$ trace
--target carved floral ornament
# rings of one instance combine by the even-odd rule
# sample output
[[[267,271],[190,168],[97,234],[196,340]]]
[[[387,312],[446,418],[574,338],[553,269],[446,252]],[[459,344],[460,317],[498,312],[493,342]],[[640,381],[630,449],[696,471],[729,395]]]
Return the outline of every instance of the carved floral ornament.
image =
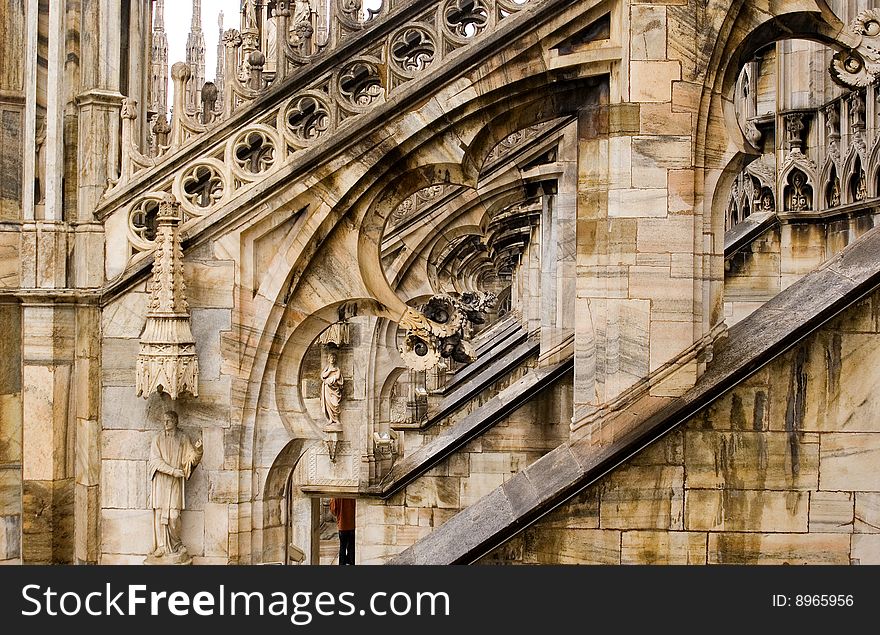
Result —
[[[346,106],[354,107],[357,111],[362,111],[383,98],[385,92],[382,77],[379,72],[379,64],[377,60],[363,59],[357,59],[343,66],[336,79],[335,86],[341,99]]]
[[[332,110],[328,100],[328,95],[319,91],[310,91],[296,96],[288,101],[279,111],[279,117],[278,128],[283,131],[287,140],[293,145],[300,148],[306,147],[314,142],[330,130],[332,119]]]
[[[226,164],[230,166],[237,179],[252,180],[258,176],[272,171],[282,164],[284,145],[283,141],[277,131],[269,126],[259,125],[247,128],[235,137],[226,149]]]
[[[406,75],[412,76],[416,73],[425,70],[434,61],[436,48],[434,37],[426,27],[419,25],[412,25],[400,30],[392,37],[390,49],[391,59],[398,71]]]

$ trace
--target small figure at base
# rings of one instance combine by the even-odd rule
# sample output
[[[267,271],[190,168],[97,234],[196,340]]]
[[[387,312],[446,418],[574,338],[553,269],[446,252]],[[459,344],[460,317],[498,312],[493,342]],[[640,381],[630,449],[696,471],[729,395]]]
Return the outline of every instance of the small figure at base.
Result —
[[[332,498],[330,502],[330,510],[336,518],[340,544],[338,563],[340,565],[355,565],[355,500],[350,498]]]

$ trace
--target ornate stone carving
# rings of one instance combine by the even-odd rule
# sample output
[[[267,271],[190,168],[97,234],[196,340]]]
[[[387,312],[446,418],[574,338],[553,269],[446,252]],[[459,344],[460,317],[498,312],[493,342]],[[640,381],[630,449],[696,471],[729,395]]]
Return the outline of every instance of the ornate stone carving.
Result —
[[[829,157],[833,162],[838,163],[840,159],[840,149],[839,145],[840,137],[840,115],[837,102],[829,105],[824,109],[828,143],[828,153]]]
[[[763,137],[763,134],[754,121],[748,120],[745,126],[744,133],[746,138],[753,147],[760,147],[760,144]]]
[[[497,299],[492,293],[466,293],[458,298],[446,295],[434,295],[422,306],[420,311],[410,308],[399,321],[401,327],[408,329],[399,348],[401,356],[407,366],[413,370],[421,371],[435,367],[442,358],[451,358],[461,363],[468,363],[474,361],[476,357],[473,347],[464,337],[467,323],[481,324],[485,322],[485,312],[491,309]]]
[[[432,35],[426,28],[418,26],[409,26],[396,34],[392,39],[390,48],[391,58],[398,70],[408,75],[412,75],[427,68],[433,62],[435,55],[435,45]]]
[[[226,188],[222,173],[219,167],[207,162],[203,162],[193,166],[182,176],[181,187],[183,199],[188,203],[188,208],[195,209],[210,209],[224,197]]]
[[[786,186],[785,207],[786,211],[806,211],[812,209],[812,187],[808,184],[808,180],[805,174],[797,169],[793,169],[788,178],[788,185]]]
[[[236,167],[251,177],[270,170],[276,162],[276,148],[274,140],[268,131],[257,129],[251,129],[244,132],[235,139],[232,149],[232,158]]]
[[[182,258],[178,227],[181,220],[179,205],[169,194],[160,202],[156,222],[156,254],[152,271],[151,294],[145,326],[140,339],[140,349],[137,361],[136,383],[137,395],[147,398],[154,392],[165,392],[174,400],[183,392],[189,392],[194,396],[198,396],[198,363],[190,323],[190,316],[185,294]]]
[[[786,136],[786,142],[789,153],[796,154],[802,153],[803,147],[802,135],[805,125],[803,120],[804,114],[795,112],[784,115],[784,119]]]
[[[412,218],[424,211],[433,205],[448,192],[452,190],[455,186],[440,184],[436,184],[419,190],[405,199],[395,209],[392,213],[389,220],[391,228],[395,227]]]
[[[331,345],[338,347],[347,346],[350,342],[350,328],[347,322],[342,321],[331,324],[319,337],[320,344]]]
[[[443,9],[444,26],[450,34],[459,39],[469,39],[476,36],[485,29],[489,22],[489,12],[486,6],[479,0],[448,0]]]
[[[325,432],[342,432],[340,418],[342,391],[344,381],[341,369],[337,366],[337,354],[332,349],[328,354],[328,361],[321,373],[322,386],[321,391],[321,403],[324,416],[327,421],[325,428]]]
[[[145,564],[191,564],[192,559],[181,539],[181,513],[185,507],[185,485],[193,470],[199,463],[203,454],[201,439],[192,442],[187,435],[178,430],[178,414],[173,411],[166,411],[163,422],[164,430],[155,434],[151,443],[148,464],[148,477],[150,481],[150,499],[153,512],[153,542],[151,552],[144,561]]]
[[[330,127],[331,115],[331,110],[326,100],[326,95],[314,94],[305,94],[292,99],[283,111],[283,123],[280,127],[285,131],[287,137],[298,146],[303,147],[313,142],[325,134]]]
[[[861,88],[876,82],[880,73],[880,9],[869,9],[858,14],[849,26],[850,32],[857,37],[857,43],[855,47],[846,49],[833,55],[829,71],[835,82],[849,88]]]
[[[343,67],[339,76],[337,86],[341,97],[350,105],[360,109],[369,106],[383,96],[382,80],[376,65],[371,62],[363,60],[357,60]]]

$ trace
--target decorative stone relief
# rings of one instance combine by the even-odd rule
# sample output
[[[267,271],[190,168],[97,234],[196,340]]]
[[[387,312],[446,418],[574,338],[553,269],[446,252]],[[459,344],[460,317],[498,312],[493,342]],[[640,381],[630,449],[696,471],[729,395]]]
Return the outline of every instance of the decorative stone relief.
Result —
[[[786,138],[786,144],[790,154],[803,154],[803,146],[802,135],[805,128],[803,113],[796,112],[784,115],[784,119]]]
[[[340,72],[335,86],[345,104],[361,111],[383,97],[384,92],[382,79],[376,63],[368,60],[357,60],[344,66]]]
[[[459,298],[446,295],[434,295],[422,306],[420,312],[410,307],[399,322],[401,327],[407,329],[399,349],[403,361],[411,370],[422,371],[435,367],[443,358],[450,358],[461,363],[473,362],[476,358],[473,346],[464,338],[466,323],[482,324],[485,320],[485,313],[491,309],[497,299],[493,293],[465,293]]]
[[[806,211],[812,209],[812,188],[808,183],[807,176],[800,170],[794,168],[789,175],[788,180],[788,184],[785,190],[785,207],[786,211]]]
[[[321,374],[322,385],[321,394],[321,400],[322,410],[326,420],[325,431],[341,432],[342,428],[340,418],[342,391],[344,381],[342,372],[337,363],[337,353],[331,350],[328,354],[328,360]]]
[[[849,25],[849,30],[853,35],[858,36],[858,42],[855,47],[838,52],[832,58],[830,69],[831,77],[838,83],[849,88],[861,88],[875,83],[880,75],[880,9],[869,9],[860,13]]]
[[[276,134],[296,149],[304,148],[335,129],[345,118],[359,115],[385,100],[398,87],[410,81],[461,47],[467,46],[501,20],[524,9],[529,0],[449,0],[441,6],[432,6],[363,41],[349,57],[352,61],[332,74],[323,73],[301,82],[292,98],[284,102],[266,119],[276,126]],[[175,103],[170,124],[160,115],[153,126],[155,156],[149,158],[139,152],[131,123],[134,111],[128,107],[123,123],[131,133],[123,133],[123,172],[103,196],[107,198],[118,195],[139,171],[162,164],[181,146],[189,145],[207,133],[218,133],[217,125],[285,79],[289,72],[333,51],[350,34],[361,31],[373,18],[388,13],[385,3],[378,9],[363,8],[360,0],[339,0],[330,20],[329,33],[327,24],[316,26],[316,13],[309,0],[278,1],[270,21],[274,33],[288,32],[289,38],[272,36],[274,50],[260,51],[263,25],[257,20],[253,1],[244,4],[245,27],[242,32],[232,29],[223,32],[224,68],[228,69],[215,106],[198,121],[185,107],[186,86],[191,74],[188,65],[179,62],[171,67]],[[150,184],[151,189],[173,191],[191,217],[201,215],[217,197],[223,179],[222,197],[228,198],[253,183],[254,179],[227,179],[223,169],[213,177],[207,200],[199,182],[197,196],[178,187],[185,172],[190,178],[197,166],[215,160],[224,163],[229,146],[240,131],[232,130],[215,135],[221,141],[178,169],[176,174],[163,182]],[[276,144],[272,166],[279,166],[294,154]],[[263,74],[264,65],[275,66],[275,75]],[[198,181],[206,170],[199,169]],[[134,243],[135,250],[145,249]]]

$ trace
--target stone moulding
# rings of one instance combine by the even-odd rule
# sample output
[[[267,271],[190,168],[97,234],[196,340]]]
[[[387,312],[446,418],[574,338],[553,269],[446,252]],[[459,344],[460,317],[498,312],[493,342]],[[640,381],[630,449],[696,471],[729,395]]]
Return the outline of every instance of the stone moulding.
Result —
[[[154,392],[167,393],[173,400],[186,391],[198,397],[198,362],[190,322],[190,314],[186,298],[179,230],[181,219],[180,206],[173,196],[168,195],[161,199],[157,216],[156,241],[157,249],[152,271],[151,296],[144,329],[140,339],[140,349],[137,361],[136,380],[137,395],[147,398]]]

